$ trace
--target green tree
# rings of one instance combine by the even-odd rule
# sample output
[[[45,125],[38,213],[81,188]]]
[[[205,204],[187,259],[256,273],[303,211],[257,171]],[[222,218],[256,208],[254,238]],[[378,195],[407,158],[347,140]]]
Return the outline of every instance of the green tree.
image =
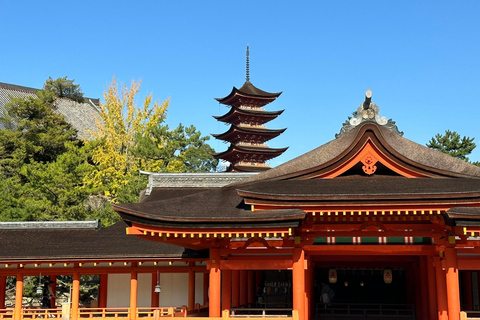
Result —
[[[210,137],[201,135],[193,125],[185,127],[181,124],[176,128],[172,130],[166,125],[160,123],[150,129],[143,135],[136,136],[136,146],[134,152],[135,156],[148,164],[143,165],[153,171],[170,172],[211,172],[215,170],[218,164],[218,160],[211,155],[214,151],[207,143]]]
[[[70,80],[65,77],[54,80],[50,77],[46,81],[44,85],[44,90],[53,92],[56,97],[64,98],[65,97],[77,102],[84,102],[83,94],[81,90],[80,85],[74,84],[74,80]]]
[[[469,156],[476,146],[474,142],[475,138],[465,137],[467,136],[461,137],[458,133],[454,131],[446,130],[444,135],[437,134],[425,145],[428,147],[433,149],[450,155],[454,157],[469,162],[468,154]]]
[[[0,130],[0,187],[2,191],[0,195],[0,220],[6,221],[19,220],[83,220],[92,214],[83,208],[82,201],[89,195],[83,186],[83,179],[87,172],[91,171],[91,166],[88,162],[88,152],[77,137],[77,133],[62,115],[55,113],[55,105],[56,93],[50,90],[40,90],[35,97],[13,99],[7,106],[8,116],[15,120],[15,126],[8,129]]]

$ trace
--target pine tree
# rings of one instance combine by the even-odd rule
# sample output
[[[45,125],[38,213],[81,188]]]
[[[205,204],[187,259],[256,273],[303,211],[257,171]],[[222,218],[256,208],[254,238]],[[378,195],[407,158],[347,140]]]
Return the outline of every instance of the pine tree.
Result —
[[[468,155],[475,149],[476,145],[474,142],[475,138],[465,137],[467,136],[461,137],[458,133],[454,131],[446,130],[444,135],[437,134],[425,145],[428,147],[433,149],[450,155],[454,157],[465,161],[469,161]]]

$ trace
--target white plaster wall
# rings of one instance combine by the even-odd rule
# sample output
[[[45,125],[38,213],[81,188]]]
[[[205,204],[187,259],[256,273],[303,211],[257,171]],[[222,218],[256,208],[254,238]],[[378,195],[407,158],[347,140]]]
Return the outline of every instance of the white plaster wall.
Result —
[[[139,274],[138,275],[138,281],[137,302],[137,306],[140,307],[150,307],[151,305],[152,283],[151,284],[152,278],[152,274],[150,273],[141,273]]]
[[[203,300],[203,294],[204,274],[202,273],[196,273],[195,276],[195,303],[200,303],[198,304],[203,305],[204,301]]]
[[[130,274],[108,274],[107,295],[107,307],[129,307],[130,303]]]
[[[107,307],[130,307],[130,284],[131,274],[108,274],[107,295]],[[138,275],[137,307],[149,307],[151,304],[151,287],[152,275],[142,273]]]
[[[162,290],[160,294],[159,303],[159,307],[169,307],[173,306],[177,307],[188,304],[188,273],[167,273],[163,274],[160,274],[160,283]]]

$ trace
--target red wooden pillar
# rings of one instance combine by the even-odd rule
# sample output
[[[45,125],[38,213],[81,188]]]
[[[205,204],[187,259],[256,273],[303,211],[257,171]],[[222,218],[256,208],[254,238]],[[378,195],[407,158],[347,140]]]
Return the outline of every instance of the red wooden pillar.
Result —
[[[436,282],[437,286],[437,297],[438,319],[441,320],[448,320],[448,307],[446,290],[445,273],[443,270],[442,263],[438,257],[435,260]]]
[[[462,277],[462,285],[463,301],[466,306],[467,304],[467,309],[473,309],[472,287],[472,284],[471,271],[466,270],[461,272]]]
[[[429,306],[430,320],[436,320],[438,317],[437,310],[438,312],[437,301],[437,296],[436,291],[437,289],[436,284],[435,273],[434,262],[434,258],[432,257],[427,257],[427,266],[428,288]]]
[[[194,309],[195,301],[195,271],[191,270],[190,270],[188,274],[188,310],[192,310]],[[193,267],[195,266],[195,262],[190,262],[188,266]]]
[[[313,300],[313,269],[313,264],[309,255],[307,258],[307,268],[305,272],[305,281],[306,285],[305,296],[305,319],[310,319],[310,313],[311,307]]]
[[[51,277],[50,275],[50,281],[52,284],[52,289],[53,297],[51,299],[51,304],[52,308],[56,308],[56,289],[57,279],[56,275],[52,275]]]
[[[304,253],[303,249],[299,248],[294,248],[292,257],[293,263],[292,274],[293,282],[293,309],[298,311],[299,320],[305,320],[305,265]]]
[[[210,259],[209,263],[210,267],[209,303],[209,317],[221,317],[221,273],[219,268],[220,262],[220,254],[218,249],[210,249]]]
[[[99,296],[99,308],[106,308],[107,306],[107,293],[108,287],[107,289],[108,283],[108,274],[101,274],[100,277]]]
[[[239,292],[239,301],[240,307],[246,307],[247,305],[247,300],[248,296],[247,289],[247,271],[245,270],[240,270]]]
[[[156,308],[159,307],[159,297],[160,293],[156,292],[155,293],[155,288],[159,282],[159,276],[158,272],[154,272],[153,274],[152,272],[151,291],[151,306],[152,308]]]
[[[420,270],[419,266],[420,262],[420,257],[417,257],[417,262],[413,267],[413,274],[415,290],[414,292],[415,302],[415,306],[416,318],[424,320],[423,316],[423,312],[422,297],[421,299],[422,293],[422,289],[420,277]]]
[[[204,273],[203,282],[203,305],[207,305],[209,302],[209,273]]]
[[[247,285],[248,285],[247,292],[247,297],[248,307],[252,308],[256,306],[254,305],[255,301],[255,276],[254,271],[250,270],[248,271],[247,272],[247,280],[248,278]]]
[[[447,247],[445,250],[446,277],[447,292],[448,304],[448,320],[460,320],[460,306],[459,287],[459,283],[457,261],[457,257],[456,252],[454,247]]]
[[[256,292],[260,287],[262,287],[263,280],[262,277],[262,271],[260,270],[256,270],[255,273],[255,288]],[[260,291],[259,293],[261,293]]]
[[[230,270],[224,270],[222,273],[222,310],[225,311],[225,310],[229,312],[230,315],[231,304],[232,292],[232,271]]]
[[[6,286],[6,276],[1,276],[0,279],[0,309],[4,309],[5,308],[5,304]]]
[[[240,274],[239,270],[232,270],[232,299],[231,306],[235,308],[239,307],[239,296],[240,288],[239,290],[240,282]]]
[[[80,274],[77,270],[73,272],[72,290],[71,303],[72,303],[71,312],[71,320],[77,320],[78,318],[79,306],[79,299],[80,279]]]
[[[138,283],[138,275],[137,271],[132,271],[131,273],[130,288],[130,320],[135,320],[137,316],[137,303]],[[136,267],[136,263],[132,263],[132,267]]]
[[[14,319],[16,320],[20,320],[21,318],[22,307],[23,299],[23,275],[19,272],[17,272],[16,277],[16,289],[15,300],[14,315]]]
[[[430,319],[430,315],[429,312],[430,308],[429,303],[429,297],[428,282],[427,267],[426,265],[427,261],[425,256],[421,256],[419,259],[419,273],[421,290],[422,318],[423,319]]]

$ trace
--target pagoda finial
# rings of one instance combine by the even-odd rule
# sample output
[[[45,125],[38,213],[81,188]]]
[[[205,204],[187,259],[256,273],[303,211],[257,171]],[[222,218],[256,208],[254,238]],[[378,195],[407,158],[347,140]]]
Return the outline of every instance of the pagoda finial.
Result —
[[[248,83],[250,78],[249,75],[249,46],[247,43],[246,59],[246,80]]]

